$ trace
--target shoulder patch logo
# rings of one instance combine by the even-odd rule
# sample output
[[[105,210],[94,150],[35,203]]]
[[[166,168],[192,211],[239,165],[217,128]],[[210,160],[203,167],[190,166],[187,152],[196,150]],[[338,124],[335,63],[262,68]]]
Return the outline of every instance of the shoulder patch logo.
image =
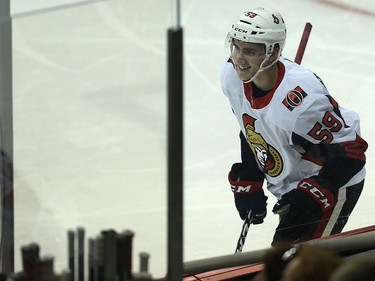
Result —
[[[299,86],[298,86],[293,90],[289,91],[286,95],[286,96],[282,102],[287,108],[291,111],[296,107],[302,104],[303,99],[307,96],[306,92]]]

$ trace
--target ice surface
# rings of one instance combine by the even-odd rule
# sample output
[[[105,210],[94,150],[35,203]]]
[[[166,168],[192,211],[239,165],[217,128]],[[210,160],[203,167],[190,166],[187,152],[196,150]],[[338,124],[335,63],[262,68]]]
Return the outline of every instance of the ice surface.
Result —
[[[34,241],[40,243],[43,252],[56,256],[56,271],[67,268],[67,230],[82,226],[86,228],[88,237],[94,236],[104,229],[113,228],[119,231],[130,229],[136,233],[134,240],[134,271],[138,270],[138,252],[145,251],[150,252],[150,271],[155,277],[166,273],[166,32],[171,23],[171,4],[152,0],[136,1],[117,0],[38,13],[38,9],[54,7],[76,1],[41,0],[37,1],[12,0],[12,12],[15,16],[13,24],[15,176],[15,216],[16,270],[20,269],[19,247]],[[227,56],[223,41],[230,25],[240,12],[252,7],[261,6],[281,12],[288,27],[288,40],[283,54],[293,60],[305,23],[310,21],[313,27],[302,64],[317,73],[324,81],[331,93],[342,106],[358,111],[362,119],[362,136],[368,141],[366,185],[362,196],[345,230],[375,224],[375,211],[371,207],[375,199],[374,178],[375,160],[373,146],[375,136],[372,124],[375,81],[374,27],[375,19],[373,15],[358,12],[358,8],[375,13],[374,1],[364,0],[359,3],[345,2],[349,5],[358,5],[351,9],[325,5],[318,1],[282,0],[278,1],[210,0],[182,0],[181,22],[184,29],[184,74],[185,78],[184,147],[184,257],[186,261],[234,253],[235,248],[242,224],[235,209],[226,176],[231,164],[239,159],[238,127],[227,101],[221,92],[219,77],[220,69]],[[244,251],[248,251],[269,247],[278,218],[270,212],[265,223],[250,228]],[[269,193],[269,211],[276,201]]]

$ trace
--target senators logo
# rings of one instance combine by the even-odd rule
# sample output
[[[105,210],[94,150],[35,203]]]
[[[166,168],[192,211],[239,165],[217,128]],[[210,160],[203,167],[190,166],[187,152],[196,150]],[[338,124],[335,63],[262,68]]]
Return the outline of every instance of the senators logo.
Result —
[[[306,93],[301,87],[297,86],[294,90],[288,92],[285,98],[282,102],[291,112],[293,109],[301,104],[303,100],[307,95]]]
[[[283,161],[279,152],[265,141],[261,134],[257,133],[255,127],[255,119],[245,113],[242,118],[243,122],[246,132],[246,138],[249,145],[256,158],[263,169],[264,172],[271,177],[277,177],[282,172],[283,168]]]

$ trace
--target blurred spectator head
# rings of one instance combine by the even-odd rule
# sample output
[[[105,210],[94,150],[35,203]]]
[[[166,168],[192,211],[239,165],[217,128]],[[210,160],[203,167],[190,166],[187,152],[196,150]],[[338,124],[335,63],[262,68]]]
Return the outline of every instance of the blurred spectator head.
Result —
[[[283,272],[281,281],[328,281],[333,272],[338,268],[342,261],[340,256],[329,250],[310,245],[305,245],[293,247],[284,253],[282,259],[289,261]]]
[[[289,243],[285,242],[286,243],[280,243],[273,247],[268,250],[265,255],[263,259],[264,267],[262,271],[255,277],[254,281],[278,281],[281,279],[283,271],[289,261],[285,259],[283,261],[282,257],[285,253],[293,247],[293,245]]]

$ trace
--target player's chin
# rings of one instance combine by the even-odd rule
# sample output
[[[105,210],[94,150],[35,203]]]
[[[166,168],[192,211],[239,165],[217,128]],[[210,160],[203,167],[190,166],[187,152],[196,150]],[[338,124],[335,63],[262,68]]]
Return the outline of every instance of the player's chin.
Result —
[[[240,80],[245,81],[247,81],[251,79],[253,75],[251,73],[239,70],[237,70],[237,74]]]

